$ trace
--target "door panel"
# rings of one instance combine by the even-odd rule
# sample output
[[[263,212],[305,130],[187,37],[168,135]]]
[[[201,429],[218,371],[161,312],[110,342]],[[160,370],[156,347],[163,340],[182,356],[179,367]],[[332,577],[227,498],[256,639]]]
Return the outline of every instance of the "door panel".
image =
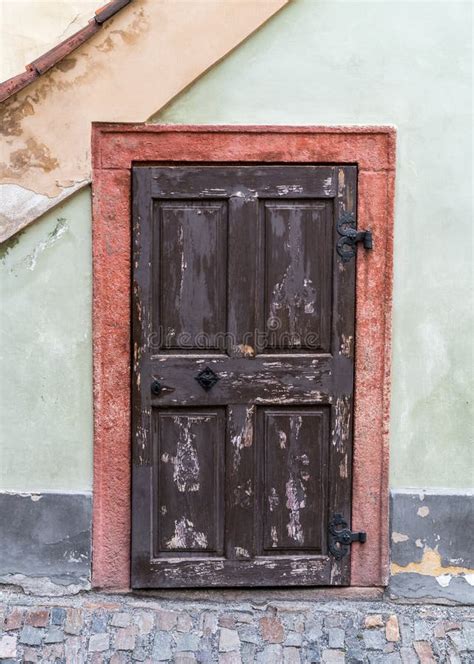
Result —
[[[347,211],[355,215],[357,172],[355,166],[224,166],[137,167],[133,169],[133,332],[134,350],[133,383],[132,583],[135,588],[263,585],[342,585],[350,583],[350,554],[337,560],[328,549],[328,527],[331,516],[339,512],[350,523],[355,275],[353,261],[343,261],[336,251],[338,218]],[[214,375],[210,383],[202,382],[202,373]]]
[[[331,322],[330,306],[332,281],[331,244],[332,239],[330,219],[332,202],[301,201],[290,200],[282,202],[265,201],[265,312],[266,350],[273,349],[294,352],[299,349],[329,351]]]
[[[327,448],[325,444],[329,431],[329,408],[327,406],[299,409],[272,409],[262,408],[260,433],[263,444],[263,484],[264,492],[261,512],[264,516],[263,551],[268,555],[292,551],[322,553],[327,525]]]
[[[152,490],[157,499],[155,510],[156,557],[193,552],[223,554],[223,528],[224,506],[222,502],[223,468],[223,442],[225,434],[225,413],[223,409],[215,410],[202,409],[190,411],[182,409],[162,410],[155,409],[155,437],[157,448],[153,465],[155,470]]]
[[[158,209],[155,213],[159,220],[154,229],[155,233],[154,241],[156,261],[154,283],[155,320],[154,331],[161,339],[160,350],[194,350],[205,347],[209,350],[220,349],[218,333],[224,331],[226,324],[227,214],[226,203],[222,201],[182,201],[178,202],[166,201],[158,204]]]

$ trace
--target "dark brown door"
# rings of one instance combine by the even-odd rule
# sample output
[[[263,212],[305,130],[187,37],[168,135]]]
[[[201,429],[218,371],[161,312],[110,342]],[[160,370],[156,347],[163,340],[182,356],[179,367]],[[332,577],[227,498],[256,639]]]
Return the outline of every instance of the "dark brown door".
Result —
[[[133,171],[133,438],[132,583],[135,588],[218,586],[341,585],[350,584],[350,552],[341,557],[341,547],[331,554],[328,530],[332,518],[338,513],[350,524],[355,275],[354,260],[343,260],[337,249],[337,220],[356,214],[356,166],[222,166],[135,167]]]

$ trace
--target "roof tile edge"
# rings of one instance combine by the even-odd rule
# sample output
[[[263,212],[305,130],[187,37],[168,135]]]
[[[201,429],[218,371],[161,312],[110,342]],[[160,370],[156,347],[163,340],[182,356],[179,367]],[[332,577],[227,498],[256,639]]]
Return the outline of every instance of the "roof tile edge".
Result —
[[[134,0],[113,0],[95,12],[95,16],[89,21],[87,25],[42,55],[26,66],[26,71],[19,74],[1,83],[0,84],[0,103],[6,100],[27,86],[75,50],[101,29],[102,25],[119,11]]]

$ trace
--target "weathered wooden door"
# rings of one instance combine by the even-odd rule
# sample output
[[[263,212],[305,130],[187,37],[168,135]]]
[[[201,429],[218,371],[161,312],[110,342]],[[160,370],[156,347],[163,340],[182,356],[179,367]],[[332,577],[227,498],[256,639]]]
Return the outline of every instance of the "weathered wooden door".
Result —
[[[136,167],[133,171],[133,385],[132,583],[134,587],[337,585],[350,584],[350,548],[336,543],[330,531],[340,529],[341,517],[350,524],[354,341],[355,262],[340,236],[341,223],[355,226],[357,170],[355,166],[197,166]]]

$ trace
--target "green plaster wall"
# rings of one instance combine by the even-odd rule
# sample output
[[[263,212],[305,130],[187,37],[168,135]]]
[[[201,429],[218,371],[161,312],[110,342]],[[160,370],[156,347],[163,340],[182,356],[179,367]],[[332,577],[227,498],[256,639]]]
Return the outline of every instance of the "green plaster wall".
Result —
[[[173,123],[337,124],[395,124],[398,130],[393,337],[393,378],[391,440],[391,483],[393,487],[460,487],[472,485],[472,351],[473,328],[471,295],[472,221],[471,136],[471,52],[472,6],[466,2],[358,2],[295,0],[261,30],[151,121]]]
[[[394,340],[391,452],[391,483],[393,487],[463,487],[472,485],[472,415],[469,411],[473,390],[471,369],[473,329],[470,300],[472,235],[470,60],[471,4],[452,2],[355,2],[296,0],[152,120],[178,123],[395,124],[399,131],[395,243]],[[57,490],[82,491],[92,488],[92,441],[90,189],[86,189],[42,218],[2,248],[0,259],[2,299],[0,340],[3,366],[0,459],[0,490],[32,491]]]
[[[0,321],[0,346],[2,369],[1,394],[2,400],[0,456],[0,489],[16,491],[90,491],[92,472],[92,384],[91,333],[91,217],[90,188],[88,187],[1,246],[0,257],[1,306]]]

